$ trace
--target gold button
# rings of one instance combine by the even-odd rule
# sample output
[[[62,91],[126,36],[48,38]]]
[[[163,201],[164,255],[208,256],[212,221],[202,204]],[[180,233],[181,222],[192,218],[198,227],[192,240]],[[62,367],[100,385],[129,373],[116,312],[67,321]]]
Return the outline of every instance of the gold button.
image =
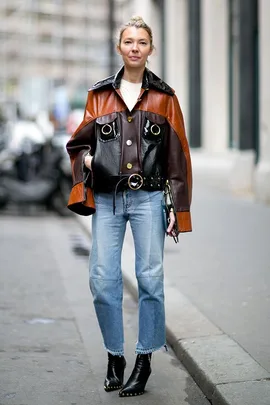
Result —
[[[126,142],[127,146],[131,146],[132,145],[132,141],[131,140],[127,140]]]
[[[132,116],[128,116],[128,118],[127,119],[129,123],[132,122],[133,118]]]
[[[130,163],[128,163],[127,166],[128,169],[131,169],[132,168],[132,164]]]

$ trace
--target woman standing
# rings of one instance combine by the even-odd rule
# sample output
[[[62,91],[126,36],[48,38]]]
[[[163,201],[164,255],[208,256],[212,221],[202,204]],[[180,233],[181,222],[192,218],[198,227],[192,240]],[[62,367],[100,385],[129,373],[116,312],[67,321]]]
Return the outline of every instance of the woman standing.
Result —
[[[114,75],[95,84],[89,91],[83,120],[67,144],[67,150],[71,158],[73,185],[68,205],[71,210],[81,215],[92,215],[92,246],[90,258],[90,285],[97,317],[102,334],[105,347],[108,353],[108,364],[104,387],[106,391],[120,389],[119,393],[120,397],[144,394],[145,386],[151,372],[151,354],[166,345],[163,272],[164,233],[176,237],[179,232],[191,232],[190,208],[192,183],[191,165],[188,142],[186,138],[182,113],[175,93],[167,84],[145,67],[147,59],[153,50],[152,29],[139,17],[134,17],[121,28],[117,50],[123,60],[123,67]],[[135,268],[138,283],[139,303],[139,328],[136,349],[137,356],[133,371],[127,382],[123,385],[125,365],[122,308],[123,289],[121,267],[121,253],[127,222],[129,220],[134,240],[136,261]],[[166,183],[170,188],[172,197],[169,224],[164,227],[163,200],[163,191]]]

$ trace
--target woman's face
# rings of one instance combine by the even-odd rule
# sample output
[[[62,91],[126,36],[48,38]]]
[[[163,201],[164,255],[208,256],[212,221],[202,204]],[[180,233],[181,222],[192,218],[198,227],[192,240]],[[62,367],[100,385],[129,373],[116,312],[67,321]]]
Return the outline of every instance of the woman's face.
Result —
[[[152,52],[149,34],[145,29],[141,28],[131,27],[127,27],[122,34],[121,41],[117,48],[119,53],[122,57],[124,63],[126,67],[135,68],[141,68],[145,66],[148,57]]]

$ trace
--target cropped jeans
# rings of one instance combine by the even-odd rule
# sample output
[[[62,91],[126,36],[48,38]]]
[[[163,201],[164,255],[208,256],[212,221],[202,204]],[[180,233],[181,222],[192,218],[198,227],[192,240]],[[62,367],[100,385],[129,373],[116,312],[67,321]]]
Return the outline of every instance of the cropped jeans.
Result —
[[[106,350],[114,355],[124,355],[124,334],[122,309],[123,291],[123,286],[121,266],[121,256],[127,221],[129,220],[133,236],[135,249],[135,269],[138,286],[138,297],[139,323],[138,338],[135,353],[140,354],[150,353],[163,347],[166,341],[165,334],[164,285],[163,264],[164,242],[165,232],[162,207],[162,191],[132,190],[131,189],[116,194],[116,206],[115,215],[113,211],[113,193],[95,193],[96,212],[92,218],[92,247],[90,255],[90,287],[93,297],[94,305]]]

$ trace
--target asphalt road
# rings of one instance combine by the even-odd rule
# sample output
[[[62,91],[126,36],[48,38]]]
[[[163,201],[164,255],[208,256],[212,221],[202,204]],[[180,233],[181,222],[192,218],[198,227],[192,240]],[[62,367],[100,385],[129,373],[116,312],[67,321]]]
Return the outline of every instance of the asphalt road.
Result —
[[[76,252],[82,254],[89,244],[89,240],[83,240],[81,230],[73,218],[62,219],[38,214],[30,217],[8,216],[0,216],[0,359],[0,405],[85,405],[89,404],[98,405],[104,404],[117,405],[121,402],[116,392],[107,393],[102,389],[107,360],[102,344],[88,288],[87,257],[74,254],[74,247],[82,246]],[[169,352],[159,351],[153,355],[153,371],[147,386],[147,393],[141,397],[132,398],[133,404],[204,405],[209,404],[190,376],[169,348]],[[127,366],[126,379],[132,369],[135,357],[134,353],[137,325],[137,306],[125,290],[124,309]]]

